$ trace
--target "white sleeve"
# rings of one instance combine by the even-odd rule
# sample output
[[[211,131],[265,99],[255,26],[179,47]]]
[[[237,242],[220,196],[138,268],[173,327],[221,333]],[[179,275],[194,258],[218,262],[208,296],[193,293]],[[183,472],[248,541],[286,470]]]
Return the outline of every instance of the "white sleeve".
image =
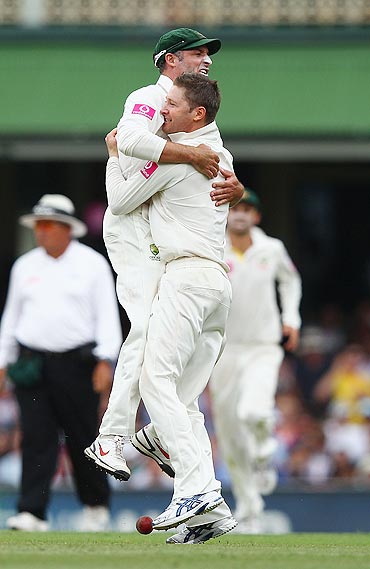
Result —
[[[20,313],[21,309],[21,298],[17,275],[18,271],[18,264],[16,263],[11,270],[9,286],[5,307],[2,316],[0,331],[0,369],[5,368],[8,364],[12,363],[17,359],[18,351],[18,345],[15,336],[15,331]]]
[[[92,288],[92,304],[95,315],[95,340],[97,345],[94,349],[94,355],[100,359],[108,359],[112,361],[116,361],[122,342],[122,334],[118,306],[113,277],[109,265],[102,256],[97,266],[96,277],[94,285]]]
[[[282,242],[278,242],[279,246],[278,251],[277,282],[281,302],[282,314],[282,320],[283,324],[299,329],[301,325],[301,318],[299,312],[299,308],[302,294],[301,287],[301,278],[285,247]]]
[[[111,212],[115,215],[121,215],[130,213],[140,205],[146,201],[159,191],[166,189],[181,179],[180,170],[184,165],[159,165],[151,161],[147,162],[141,170],[126,180],[123,177],[118,158],[112,157],[108,159],[106,170],[106,186],[108,205]]]
[[[156,134],[160,129],[163,123],[163,118],[160,113],[161,108],[163,105],[163,96],[158,92],[153,90],[156,86],[152,86],[152,89],[146,88],[140,89],[132,93],[125,102],[123,115],[118,124],[117,141],[119,150],[125,155],[141,159],[158,162],[167,140]]]

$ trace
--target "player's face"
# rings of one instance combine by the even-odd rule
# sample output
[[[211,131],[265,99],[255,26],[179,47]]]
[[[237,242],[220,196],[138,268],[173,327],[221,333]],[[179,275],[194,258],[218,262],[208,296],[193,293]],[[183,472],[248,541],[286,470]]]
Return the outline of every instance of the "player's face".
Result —
[[[164,121],[162,127],[163,133],[170,134],[178,132],[191,132],[193,125],[193,118],[196,112],[196,109],[190,110],[189,104],[184,95],[184,89],[176,86],[172,86],[166,98],[165,104],[161,111]]]
[[[176,70],[178,74],[194,72],[195,73],[200,73],[204,75],[208,76],[210,66],[212,65],[212,61],[208,54],[208,47],[201,47],[191,50],[187,50],[179,52],[176,56],[177,60]]]
[[[240,203],[230,209],[228,217],[228,231],[235,234],[240,235],[248,233],[253,226],[259,223],[260,219],[260,215],[258,211],[252,206],[248,204],[244,203]]]

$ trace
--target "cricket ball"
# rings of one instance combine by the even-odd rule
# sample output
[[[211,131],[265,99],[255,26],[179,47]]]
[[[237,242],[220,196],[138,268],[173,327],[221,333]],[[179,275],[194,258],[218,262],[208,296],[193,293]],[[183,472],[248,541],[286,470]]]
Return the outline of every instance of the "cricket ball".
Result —
[[[139,517],[136,523],[136,528],[139,533],[144,534],[148,534],[152,532],[153,530],[153,521],[151,517],[147,516],[143,516]]]

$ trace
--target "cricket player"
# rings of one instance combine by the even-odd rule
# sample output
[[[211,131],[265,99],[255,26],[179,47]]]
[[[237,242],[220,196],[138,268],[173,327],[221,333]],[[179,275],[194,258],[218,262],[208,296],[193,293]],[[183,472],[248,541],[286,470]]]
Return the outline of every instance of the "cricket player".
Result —
[[[111,152],[107,167],[107,191],[109,207],[114,214],[124,214],[135,209],[142,200],[152,199],[149,206],[150,227],[165,267],[152,308],[140,385],[140,393],[157,434],[169,457],[175,474],[173,499],[165,511],[153,520],[154,529],[165,530],[197,517],[197,524],[186,526],[183,531],[168,539],[168,543],[197,543],[230,531],[236,524],[220,493],[220,484],[215,478],[210,441],[204,425],[204,418],[198,407],[198,398],[205,388],[222,346],[226,321],[231,300],[231,289],[227,274],[228,267],[223,261],[228,204],[216,208],[209,198],[209,192],[212,182],[188,164],[158,165],[150,161],[136,174],[125,182],[109,134],[107,142]],[[203,142],[217,152],[221,167],[232,170],[232,157],[224,147],[214,120],[220,103],[220,96],[217,83],[199,74],[186,74],[176,78],[162,110],[164,119],[163,130],[173,141],[196,145]],[[219,519],[212,523],[202,519],[203,515],[214,510],[220,510]]]
[[[105,243],[111,263],[117,274],[117,292],[120,303],[126,311],[131,324],[130,332],[122,347],[118,361],[112,390],[107,410],[102,421],[98,438],[84,453],[101,468],[121,480],[128,480],[130,472],[122,453],[124,443],[130,441],[135,431],[135,420],[140,399],[138,385],[144,353],[149,316],[160,278],[164,270],[164,265],[150,231],[147,203],[127,213],[116,215],[108,208],[105,215],[103,230]],[[185,72],[195,72],[207,77],[212,61],[210,57],[221,48],[220,39],[209,39],[197,31],[187,28],[179,28],[168,32],[161,37],[155,46],[153,61],[161,73],[157,83],[140,89],[132,93],[126,101],[123,116],[118,125],[117,138],[121,171],[126,180],[144,167],[148,160],[154,163],[182,163],[192,165],[210,179],[217,175],[219,156],[204,144],[197,145],[170,141],[162,130],[163,118],[160,111],[175,78]],[[220,207],[227,202],[239,200],[244,189],[231,170],[221,169],[222,174],[210,186],[210,205]],[[148,430],[140,450],[158,462],[163,470],[173,476],[173,471],[168,460],[158,449]]]
[[[230,268],[229,276],[232,284],[233,300],[226,328],[227,342],[225,349],[213,372],[210,384],[213,403],[213,412],[218,444],[230,472],[232,489],[236,503],[235,516],[239,523],[237,531],[241,533],[261,533],[261,515],[264,505],[262,495],[273,492],[278,478],[271,464],[271,459],[276,447],[273,435],[275,395],[279,370],[283,357],[282,339],[285,338],[285,349],[292,352],[297,347],[300,324],[299,306],[301,297],[301,279],[281,241],[266,235],[257,225],[262,218],[259,197],[247,188],[239,204],[229,211],[227,231],[228,240],[225,257]],[[278,287],[282,311],[280,315],[276,296],[276,282]]]

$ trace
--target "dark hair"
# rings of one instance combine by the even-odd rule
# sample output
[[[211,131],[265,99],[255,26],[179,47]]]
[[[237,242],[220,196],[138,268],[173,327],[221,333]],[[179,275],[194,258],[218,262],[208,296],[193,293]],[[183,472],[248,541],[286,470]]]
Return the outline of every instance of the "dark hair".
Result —
[[[221,97],[217,82],[205,76],[198,73],[185,73],[174,79],[174,85],[184,89],[185,93],[185,97],[189,104],[191,111],[196,107],[203,106],[206,110],[206,124],[208,124],[215,120],[216,115],[220,107]]]

